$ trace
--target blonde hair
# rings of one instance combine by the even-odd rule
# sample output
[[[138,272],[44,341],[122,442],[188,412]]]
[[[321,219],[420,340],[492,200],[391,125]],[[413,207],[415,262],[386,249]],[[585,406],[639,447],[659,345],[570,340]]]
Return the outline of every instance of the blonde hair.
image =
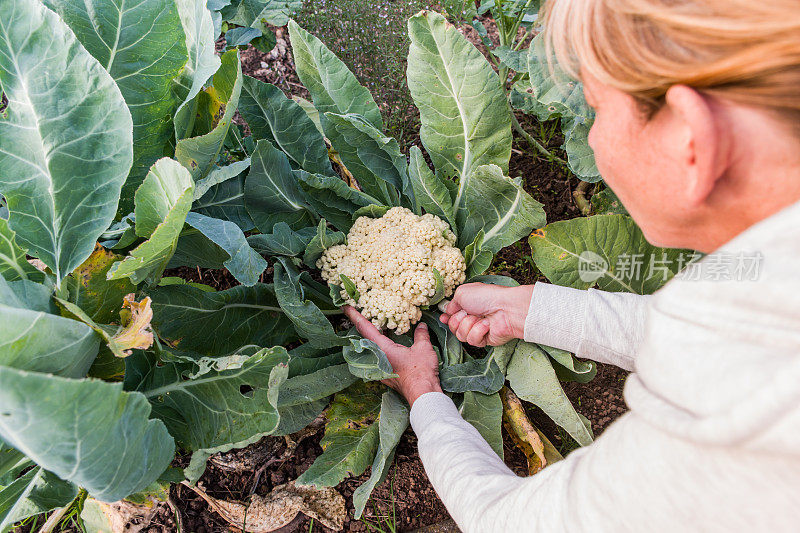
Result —
[[[800,120],[800,0],[548,0],[543,8],[547,56],[555,58],[560,67],[577,79],[585,71],[601,82],[631,95],[652,114],[662,105],[667,91],[672,85],[683,84],[703,92],[743,104],[771,109],[794,121]]]

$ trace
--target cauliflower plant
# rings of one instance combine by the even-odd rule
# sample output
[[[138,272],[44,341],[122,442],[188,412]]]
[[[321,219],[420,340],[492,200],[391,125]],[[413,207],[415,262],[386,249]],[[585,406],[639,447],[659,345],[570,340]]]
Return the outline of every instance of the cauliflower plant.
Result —
[[[455,288],[465,281],[466,264],[462,253],[455,245],[456,237],[446,222],[431,214],[419,216],[405,207],[392,207],[382,217],[375,219],[364,216],[357,218],[347,236],[347,244],[329,247],[316,263],[323,278],[330,284],[340,284],[352,281],[356,291],[341,289],[341,296],[347,303],[357,308],[379,328],[389,327],[399,334],[408,332],[412,324],[420,320],[422,313],[421,307],[437,303],[441,298],[451,296]],[[437,289],[437,277],[441,283]]]

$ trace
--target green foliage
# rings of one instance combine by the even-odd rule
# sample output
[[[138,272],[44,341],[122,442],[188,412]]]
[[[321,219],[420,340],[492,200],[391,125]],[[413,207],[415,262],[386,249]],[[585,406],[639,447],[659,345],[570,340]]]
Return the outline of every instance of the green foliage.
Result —
[[[4,525],[72,501],[79,488],[98,500],[116,500],[154,487],[174,455],[174,442],[194,455],[183,475],[196,481],[209,454],[244,446],[264,436],[296,432],[311,422],[331,403],[322,454],[300,481],[331,486],[372,466],[372,476],[353,495],[360,516],[373,488],[387,477],[398,441],[408,425],[408,409],[402,399],[377,381],[396,377],[384,351],[343,327],[338,292],[315,279],[316,261],[326,248],[341,243],[357,216],[379,216],[395,205],[440,215],[450,223],[470,264],[470,277],[483,273],[497,251],[545,224],[543,209],[507,173],[511,144],[511,116],[496,73],[476,48],[436,13],[423,13],[410,19],[409,86],[422,115],[422,141],[435,166],[430,168],[420,147],[412,149],[410,166],[397,140],[384,130],[382,112],[391,118],[404,104],[381,101],[381,107],[342,61],[318,39],[290,21],[289,30],[298,72],[314,103],[290,100],[273,86],[243,76],[237,50],[215,56],[214,40],[223,23],[234,42],[256,34],[262,45],[269,41],[269,25],[284,24],[297,1],[257,0],[157,0],[121,10],[121,0],[46,0],[60,16],[29,0],[0,0],[0,9],[12,18],[0,31],[0,80],[10,105],[0,119],[0,191],[4,200],[0,231],[0,402],[3,406],[0,454],[0,520]],[[431,309],[424,314],[441,357],[443,386],[463,396],[461,410],[499,451],[500,410],[496,393],[518,354],[502,348],[471,357]],[[129,317],[121,302],[132,294],[141,310],[151,298],[153,315],[141,314],[141,338],[154,344],[123,352],[113,338]],[[171,266],[225,268],[240,284],[223,291],[162,273]],[[544,362],[565,376],[580,380],[592,372],[568,354],[555,353]],[[30,266],[28,255],[44,261],[45,273]],[[273,283],[262,283],[268,265],[273,266]],[[341,285],[356,298],[352,281],[345,278]],[[232,124],[237,110],[248,125]]]

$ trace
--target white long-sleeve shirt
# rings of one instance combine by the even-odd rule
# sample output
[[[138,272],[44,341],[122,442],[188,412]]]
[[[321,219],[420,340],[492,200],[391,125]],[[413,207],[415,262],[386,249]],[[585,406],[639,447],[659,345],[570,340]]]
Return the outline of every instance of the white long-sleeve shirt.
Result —
[[[526,340],[570,350],[583,357],[633,370],[624,389],[630,411],[611,424],[597,440],[531,477],[521,478],[508,469],[474,428],[462,419],[452,401],[442,393],[421,395],[411,410],[411,423],[418,437],[420,456],[434,488],[463,532],[520,531],[569,532],[800,532],[800,203],[752,227],[702,261],[701,280],[692,280],[697,271],[682,273],[651,297],[576,290],[542,284],[535,286],[525,331]],[[760,256],[756,279],[725,279],[724,264],[740,269],[742,261]]]

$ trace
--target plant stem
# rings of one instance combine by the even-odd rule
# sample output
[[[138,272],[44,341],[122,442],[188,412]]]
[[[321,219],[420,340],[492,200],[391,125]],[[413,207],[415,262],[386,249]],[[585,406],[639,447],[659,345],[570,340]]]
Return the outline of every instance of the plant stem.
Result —
[[[530,145],[550,160],[565,165],[566,163],[563,159],[551,153],[540,143],[532,136],[522,128],[522,127],[512,110],[511,114],[512,120],[512,125],[515,131],[521,135]]]
[[[573,192],[573,199],[583,215],[588,217],[591,213],[591,203],[586,199],[586,194],[590,185],[587,181],[581,181]]]

